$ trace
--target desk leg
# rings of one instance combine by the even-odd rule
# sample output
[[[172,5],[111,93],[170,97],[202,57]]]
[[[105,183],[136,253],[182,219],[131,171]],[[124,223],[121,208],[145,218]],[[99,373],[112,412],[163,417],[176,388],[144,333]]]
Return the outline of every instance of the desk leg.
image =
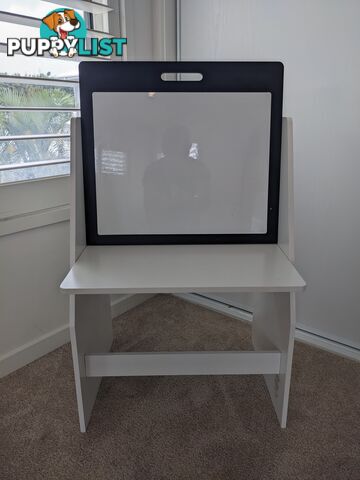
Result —
[[[88,424],[102,378],[94,378],[86,377],[85,364],[84,356],[88,353],[101,352],[105,352],[110,351],[113,339],[110,300],[110,295],[70,295],[70,332],[76,390],[80,427],[81,432],[85,432]]]
[[[279,421],[282,428],[286,427],[289,394],[295,329],[295,293],[268,293],[256,295],[254,299],[254,306],[252,328],[252,337],[253,345],[255,350],[270,350],[274,348],[278,349],[281,353],[280,374],[263,375],[268,389]]]

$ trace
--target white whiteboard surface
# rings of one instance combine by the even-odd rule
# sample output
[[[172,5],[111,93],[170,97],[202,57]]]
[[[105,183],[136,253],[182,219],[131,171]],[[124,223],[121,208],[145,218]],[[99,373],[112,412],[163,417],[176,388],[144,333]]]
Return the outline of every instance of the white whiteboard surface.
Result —
[[[266,233],[267,227],[271,93],[189,93],[95,92],[93,98],[94,136],[98,235],[161,234],[227,234]]]

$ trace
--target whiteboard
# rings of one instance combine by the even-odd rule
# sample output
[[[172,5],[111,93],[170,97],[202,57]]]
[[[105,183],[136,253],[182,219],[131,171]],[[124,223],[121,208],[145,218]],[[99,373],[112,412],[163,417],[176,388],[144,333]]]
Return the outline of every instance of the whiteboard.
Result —
[[[182,92],[93,92],[93,112],[97,221],[98,235],[175,234],[225,234],[230,233],[249,234],[263,234],[267,232],[271,108],[271,93],[265,92],[198,93]]]

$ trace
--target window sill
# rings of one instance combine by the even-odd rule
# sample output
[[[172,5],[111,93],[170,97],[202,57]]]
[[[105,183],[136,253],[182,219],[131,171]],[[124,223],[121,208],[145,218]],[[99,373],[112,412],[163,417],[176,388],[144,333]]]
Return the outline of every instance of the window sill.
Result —
[[[62,222],[69,220],[70,213],[69,200],[69,176],[53,177],[1,185],[0,190],[0,203],[1,207],[0,214],[0,236],[8,235],[31,229]]]
[[[68,174],[64,175],[60,175],[45,177],[26,180],[22,180],[14,182],[12,182],[0,183],[0,188],[2,188],[27,184],[31,184],[51,180],[55,180],[64,178],[68,178],[71,176]]]
[[[8,218],[4,218],[0,219],[0,236],[8,235],[24,231],[49,225],[66,221],[68,221],[70,216],[70,208],[67,204],[55,207],[32,212]]]

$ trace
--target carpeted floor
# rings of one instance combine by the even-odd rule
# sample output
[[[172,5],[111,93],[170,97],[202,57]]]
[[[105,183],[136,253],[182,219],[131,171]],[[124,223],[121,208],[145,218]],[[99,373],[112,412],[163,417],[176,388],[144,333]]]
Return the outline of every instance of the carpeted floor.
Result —
[[[261,376],[116,378],[109,378],[103,381],[87,434],[79,434],[70,348],[66,345],[0,381],[0,480],[93,480],[306,480],[360,480],[360,364],[296,343],[287,430],[280,429]],[[114,321],[116,337],[114,350],[187,350],[250,349],[250,334],[248,325],[169,296],[157,296]]]

